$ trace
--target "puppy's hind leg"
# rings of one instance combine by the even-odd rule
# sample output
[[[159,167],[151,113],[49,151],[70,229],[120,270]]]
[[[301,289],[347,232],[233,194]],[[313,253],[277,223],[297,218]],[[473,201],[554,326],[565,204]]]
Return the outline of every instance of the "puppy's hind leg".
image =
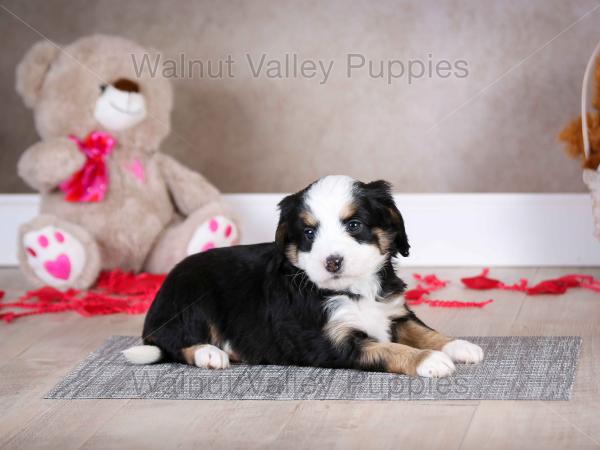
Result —
[[[209,344],[199,344],[184,348],[181,351],[183,357],[188,364],[198,366],[196,367],[211,369],[225,369],[229,367],[230,363],[228,354],[219,347]]]

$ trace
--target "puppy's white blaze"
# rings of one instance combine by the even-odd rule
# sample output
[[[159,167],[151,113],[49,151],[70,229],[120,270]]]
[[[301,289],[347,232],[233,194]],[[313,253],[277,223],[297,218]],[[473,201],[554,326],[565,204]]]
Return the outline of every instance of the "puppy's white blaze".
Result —
[[[142,345],[138,346],[134,346],[122,351],[122,353],[129,362],[133,364],[137,364],[141,365],[146,364],[151,364],[157,362],[162,359],[162,352],[160,348],[156,346],[150,345]]]
[[[377,246],[368,244],[360,244],[347,233],[341,220],[344,212],[352,203],[354,199],[353,194],[355,180],[347,176],[336,175],[324,177],[312,185],[306,194],[305,201],[307,207],[318,222],[315,239],[309,252],[299,252],[298,259],[298,266],[305,270],[311,280],[321,287],[336,290],[349,289],[356,293],[369,295],[378,288],[375,275],[385,261],[385,256],[381,254]],[[326,258],[332,255],[338,255],[343,257],[342,269],[335,279],[326,269],[325,264]]]
[[[353,191],[355,180],[349,176],[341,175],[331,175],[320,179],[311,186],[306,195],[306,203],[317,219],[329,222],[333,219],[336,219],[336,225],[339,221],[340,213],[353,199]]]

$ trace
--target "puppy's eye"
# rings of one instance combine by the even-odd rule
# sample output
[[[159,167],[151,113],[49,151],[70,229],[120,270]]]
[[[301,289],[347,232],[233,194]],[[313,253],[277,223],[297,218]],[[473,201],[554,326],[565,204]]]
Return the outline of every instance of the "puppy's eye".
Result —
[[[103,93],[104,93],[105,89],[106,91],[107,85],[108,84],[102,84],[98,87],[100,88],[100,92]]]
[[[315,236],[315,229],[311,227],[306,227],[304,230],[304,234],[306,238],[310,241],[314,240]]]
[[[350,234],[354,234],[359,233],[362,229],[363,225],[360,221],[356,220],[350,220],[346,225],[346,229]]]

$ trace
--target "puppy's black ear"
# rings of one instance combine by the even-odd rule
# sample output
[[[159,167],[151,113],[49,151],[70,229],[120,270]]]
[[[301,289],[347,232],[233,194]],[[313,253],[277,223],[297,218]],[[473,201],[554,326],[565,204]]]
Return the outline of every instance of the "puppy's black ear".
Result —
[[[394,243],[398,252],[405,257],[409,256],[409,251],[410,247],[407,235],[405,231],[405,227],[403,218],[401,214],[394,203],[389,209],[389,213],[391,217],[393,224],[397,234]]]
[[[392,185],[388,182],[383,180],[379,180],[363,185],[369,197],[380,205],[391,224],[391,227],[396,234],[394,240],[394,245],[395,249],[392,253],[399,253],[405,257],[409,256],[409,251],[410,247],[406,233],[403,218],[394,201],[392,194]]]
[[[285,251],[285,248],[288,242],[288,230],[290,218],[296,204],[297,194],[293,194],[287,196],[280,201],[278,205],[278,208],[280,212],[280,216],[275,236],[275,242],[277,246],[281,251]]]
[[[286,222],[282,222],[280,221],[277,228],[275,236],[275,241],[276,245],[281,251],[285,251],[285,247],[287,240],[287,224]]]

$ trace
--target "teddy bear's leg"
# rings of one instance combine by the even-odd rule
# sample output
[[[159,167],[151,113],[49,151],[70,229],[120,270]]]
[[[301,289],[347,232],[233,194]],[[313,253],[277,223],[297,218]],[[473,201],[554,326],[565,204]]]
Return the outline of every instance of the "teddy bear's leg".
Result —
[[[239,232],[236,224],[231,219],[226,216],[221,214],[217,214],[208,218],[204,221],[196,219],[195,224],[201,223],[195,229],[193,235],[189,240],[186,247],[186,256],[192,254],[209,250],[214,248],[227,247],[239,243]]]
[[[77,288],[82,289],[90,287],[96,279],[101,268],[98,244],[91,234],[81,227],[51,215],[41,215],[21,226],[19,232],[18,260],[22,271],[35,285],[49,285],[56,288]]]
[[[238,227],[225,207],[215,201],[203,207],[184,219],[179,217],[168,226],[159,237],[145,264],[145,270],[154,273],[166,273],[177,263],[187,256],[196,253],[209,250],[213,248],[230,246],[239,243],[240,234]]]

